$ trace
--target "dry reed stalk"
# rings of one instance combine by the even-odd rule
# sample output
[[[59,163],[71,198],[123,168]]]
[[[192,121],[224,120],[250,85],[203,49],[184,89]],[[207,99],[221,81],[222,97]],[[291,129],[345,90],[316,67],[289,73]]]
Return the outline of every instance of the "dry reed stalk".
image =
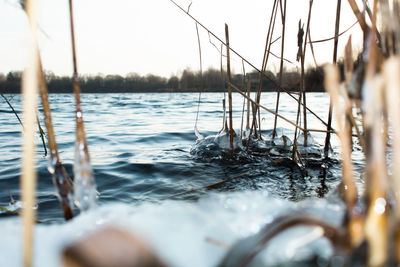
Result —
[[[390,122],[392,129],[392,166],[392,176],[390,182],[394,185],[393,190],[393,194],[395,198],[397,210],[396,214],[397,223],[395,241],[395,253],[397,257],[397,263],[400,263],[400,209],[400,142],[400,138],[398,138],[398,133],[400,133],[400,108],[398,101],[400,98],[400,77],[397,75],[393,75],[393,72],[399,73],[400,69],[400,59],[398,56],[390,59],[385,63],[383,72],[386,83],[386,90],[385,94],[388,107],[388,112],[391,118]]]
[[[280,71],[279,75],[279,87],[282,87],[283,69],[283,61],[284,53],[285,41],[286,21],[286,6],[287,2],[288,1],[284,0],[283,8],[282,5],[282,1],[280,1],[281,18],[282,24],[282,30],[281,51]],[[278,118],[275,114],[274,119],[274,126],[272,136],[273,140],[276,137],[277,119]],[[275,113],[278,113],[280,97],[280,91],[278,88],[276,102]]]
[[[354,68],[353,64],[352,47],[352,40],[351,36],[350,36],[347,43],[346,43],[344,55],[344,67],[345,83],[346,87],[349,87],[350,82],[353,76]],[[348,118],[350,121],[351,125],[355,128],[356,132],[356,136],[358,139],[363,152],[365,153],[366,151],[366,146],[364,136],[362,135],[358,125],[352,113],[352,112],[348,114]]]
[[[258,103],[250,98],[245,94],[237,87],[233,84],[231,83],[230,85],[233,90],[234,90],[245,98],[249,100],[251,102],[257,107],[263,109],[268,112],[278,117],[287,122],[293,126],[303,131],[305,131],[306,130],[299,125],[294,123],[285,117],[281,115],[278,113],[276,113],[270,109]],[[308,132],[317,132],[324,133],[328,132],[326,130],[312,129],[307,129]],[[333,131],[331,131],[331,133],[336,133]]]
[[[367,104],[366,119],[366,123],[367,131],[370,131],[370,146],[367,162],[367,186],[369,205],[366,218],[365,229],[366,239],[369,245],[368,266],[383,266],[387,263],[388,251],[388,202],[386,198],[387,193],[386,174],[386,149],[385,138],[382,133],[383,125],[382,111],[383,105],[382,93],[383,81],[379,76],[367,82],[370,87],[371,96],[374,100]]]
[[[197,36],[198,44],[199,55],[200,73],[200,84],[201,82],[200,88],[201,86],[198,99],[198,104],[196,116],[195,125],[195,132],[197,133],[198,131],[197,126],[199,115],[200,110],[201,96],[203,89],[203,76],[202,59],[201,44],[200,39],[198,27],[197,23],[195,23]]]
[[[269,53],[272,43],[272,37],[274,30],[278,7],[278,0],[275,0],[273,6],[271,13],[270,22],[268,27],[268,31],[267,35],[266,42],[261,70],[259,74],[259,83],[256,100],[258,104],[260,104],[261,98],[261,94],[263,83],[263,77],[265,72],[269,57]],[[259,138],[262,139],[261,130],[261,119],[260,108],[259,110],[257,106],[258,123],[259,129]]]
[[[4,96],[3,93],[0,93],[0,94],[9,106],[18,120],[23,129],[24,129],[24,126],[18,114],[15,110],[14,108],[7,98],[7,97]]]
[[[377,34],[376,30],[377,30],[376,24],[377,20],[378,8],[378,2],[382,3],[384,1],[382,0],[374,0],[373,3],[373,9],[371,14],[371,12],[368,6],[369,5],[366,5],[366,9],[372,23],[373,27],[373,30],[376,32],[374,33],[375,35]]]
[[[247,99],[243,98],[242,113],[241,119],[240,134],[240,140],[242,140],[243,136],[243,129],[244,119],[244,115],[246,100]],[[245,85],[245,81],[246,73],[243,59],[242,62],[242,68],[243,74],[242,83],[241,87],[242,85],[243,90],[246,90]]]
[[[58,190],[58,194],[61,205],[63,210],[64,218],[68,220],[73,218],[73,210],[71,206],[70,195],[72,184],[71,180],[62,163],[58,150],[55,133],[53,125],[51,112],[50,105],[48,97],[48,91],[46,82],[41,61],[39,56],[39,64],[38,75],[40,95],[41,98],[47,133],[48,144],[50,149],[50,169],[52,172],[53,178],[53,182],[56,186]]]
[[[229,38],[229,29],[227,24],[225,24],[225,35],[226,39],[227,55],[227,69],[228,89],[228,95],[229,115],[229,121],[230,141],[231,152],[232,156],[234,152],[233,136],[234,132],[233,127],[232,108],[232,94],[231,81],[230,62],[230,57]]]
[[[248,79],[247,88],[247,116],[246,125],[246,129],[247,131],[250,127],[250,100],[249,102],[250,97],[251,83],[251,79],[249,75]]]
[[[28,65],[24,73],[22,82],[23,102],[23,114],[25,129],[23,136],[23,145],[22,168],[21,187],[23,206],[22,211],[23,223],[24,227],[23,232],[23,266],[27,267],[32,265],[33,259],[32,250],[33,252],[33,228],[35,220],[35,211],[33,208],[35,204],[36,173],[35,168],[35,153],[34,136],[35,116],[37,108],[37,96],[38,88],[37,73],[38,65],[37,32],[38,28],[37,23],[37,4],[35,0],[30,0],[26,2],[26,14],[27,12],[30,27],[29,36],[30,41],[28,54],[29,58]]]
[[[268,26],[268,30],[266,40],[264,51],[262,64],[260,73],[259,74],[259,79],[260,83],[257,92],[257,102],[261,93],[262,82],[263,78],[263,74],[265,71],[266,66],[267,54],[269,49],[268,48],[271,43],[270,38],[271,40],[272,36],[271,29],[274,27],[272,26],[274,23],[274,17],[276,17],[277,4],[278,0],[274,0],[273,6],[271,12],[270,21]]]
[[[308,145],[307,120],[306,98],[305,77],[305,70],[304,66],[305,62],[305,58],[307,43],[306,41],[308,36],[310,32],[310,25],[313,0],[309,0],[309,11],[308,15],[306,31],[306,35],[304,39],[304,44],[301,59],[301,86],[300,91],[302,92],[303,96],[303,119],[304,127],[305,131],[303,131],[304,135],[304,144],[302,145],[306,146]]]
[[[253,125],[250,132],[249,136],[249,140],[248,145],[250,144],[250,139],[252,131],[254,131],[255,138],[258,138],[257,129],[258,128],[257,121],[257,107],[255,102],[253,102],[252,105],[252,111],[253,121]],[[247,150],[248,152],[248,148],[247,146]]]
[[[365,234],[367,242],[369,246],[369,252],[367,262],[368,266],[383,266],[387,263],[388,257],[388,201],[386,200],[388,187],[387,183],[386,156],[386,138],[383,134],[383,110],[384,106],[383,101],[383,79],[377,72],[380,65],[380,54],[377,46],[376,27],[373,27],[369,37],[368,63],[366,70],[364,95],[365,119],[365,130],[368,142],[366,171],[367,171],[366,184],[368,200],[368,205],[365,224]],[[373,18],[372,23],[376,26],[377,4],[376,0],[373,10]]]
[[[44,132],[40,124],[39,118],[36,115],[36,119],[38,127],[38,128],[41,138],[45,154],[44,156],[47,156],[47,151],[46,144],[44,138]],[[24,131],[24,126],[18,114],[15,110],[14,108],[7,98],[3,93],[0,93],[0,94],[9,106],[18,120],[20,124]]]
[[[278,217],[271,223],[263,227],[257,234],[249,239],[239,241],[237,245],[233,246],[232,248],[218,266],[224,267],[233,266],[247,266],[252,265],[252,261],[261,251],[265,249],[271,240],[278,235],[286,230],[296,226],[309,226],[317,228],[318,230],[316,237],[326,237],[333,245],[337,247],[342,245],[341,242],[345,237],[345,232],[338,228],[310,215],[302,213],[295,213],[293,214],[285,215]],[[247,245],[251,245],[252,249],[247,249],[247,247],[242,244],[247,242]]]
[[[218,132],[219,134],[226,130],[227,129],[226,124],[226,102],[225,97],[223,100],[222,98],[223,114],[222,123],[222,127],[220,131]]]
[[[252,122],[250,130],[247,141],[246,152],[250,151],[249,150],[249,148],[251,137],[254,130],[254,134],[255,138],[258,138],[257,133],[257,110],[255,102],[252,101],[251,107],[252,109]],[[242,93],[239,89],[233,86],[235,85],[231,85],[237,92],[240,91],[239,93]],[[251,100],[250,97],[249,99]],[[242,95],[244,95],[243,93]]]
[[[356,136],[359,141],[359,144],[361,148],[365,155],[366,151],[366,148],[365,139],[361,132],[352,112],[352,111],[348,114],[348,118],[347,118],[352,128],[353,127],[354,127],[356,131]],[[350,129],[350,134],[352,134],[352,132]],[[351,105],[354,106],[354,104]]]
[[[69,197],[71,189],[73,185],[72,181],[61,162],[56,141],[56,138],[53,126],[50,106],[48,98],[48,91],[44,73],[41,61],[39,48],[37,52],[38,58],[38,64],[37,75],[40,95],[42,103],[43,110],[45,121],[45,125],[48,133],[47,137],[50,150],[50,169],[53,176],[53,182],[56,186],[58,190],[58,196],[60,200],[63,210],[64,218],[68,220],[73,218],[73,211]],[[43,132],[40,126],[38,116],[37,118],[38,124],[41,132]],[[43,143],[44,143],[43,133],[42,135]],[[38,44],[36,44],[36,45],[38,49]]]
[[[309,42],[308,43],[310,47],[311,52],[313,59],[315,67],[317,68],[318,66],[315,55],[313,44],[310,31],[308,33],[308,38]]]
[[[300,85],[298,104],[296,119],[296,125],[299,125],[301,109],[301,101],[303,106],[303,118],[304,132],[303,130],[304,140],[303,145],[306,146],[308,145],[307,130],[307,118],[306,113],[307,113],[305,85],[305,77],[304,72],[305,74],[304,65],[305,55],[307,44],[307,37],[309,33],[310,29],[311,12],[312,10],[313,0],[309,0],[309,9],[306,29],[303,48],[301,48],[301,42],[299,45],[299,49],[301,62]],[[296,150],[297,152],[297,147],[298,127],[295,128],[292,155],[292,160],[295,160]],[[301,28],[301,21],[299,21],[299,32]]]
[[[393,2],[392,10],[393,16],[392,20],[393,24],[393,31],[392,35],[393,43],[393,52],[394,54],[399,52],[400,38],[400,4],[398,0],[394,1]]]
[[[44,156],[46,157],[48,152],[47,151],[46,143],[45,140],[44,136],[45,134],[41,126],[41,124],[38,116],[36,112],[36,120],[38,128],[38,129],[41,139],[44,150],[45,155]]]
[[[215,188],[223,184],[236,179],[241,178],[252,173],[254,170],[252,171],[247,171],[238,175],[228,178],[225,179],[221,181],[211,184],[197,188],[189,190],[176,194],[166,197],[160,199],[163,200],[164,200],[191,193],[203,190],[210,190]]]
[[[383,43],[382,47],[386,55],[392,55],[395,53],[394,48],[394,42],[392,33],[393,33],[392,29],[392,25],[391,21],[396,21],[393,19],[395,19],[390,10],[389,1],[387,0],[380,0],[381,12],[382,29],[383,39]]]
[[[338,36],[340,23],[341,7],[341,0],[338,0],[337,3],[336,17],[335,30],[334,48],[333,51],[333,64],[336,64],[337,60],[338,40]],[[329,154],[330,140],[330,134],[329,130],[331,129],[332,119],[332,102],[331,99],[329,104],[328,119],[328,124],[327,129],[328,131],[326,135],[324,149],[324,158],[328,158]]]
[[[253,132],[254,130],[254,137],[257,138],[258,138],[257,133],[257,115],[256,110],[257,110],[256,106],[256,102],[251,100],[251,98],[249,98],[247,99],[251,102],[252,118],[252,123],[251,125],[249,134],[247,139],[246,152],[248,152],[251,138]],[[238,92],[244,96],[244,94],[237,88],[233,85],[231,85],[233,89],[234,89]],[[256,99],[256,96],[255,97]]]
[[[379,31],[378,30],[376,22],[377,20],[377,16],[378,4],[379,2],[381,6],[383,0],[374,0],[373,3],[373,8],[372,12],[370,8],[368,5],[368,0],[365,0],[365,9],[372,24],[372,27],[370,27],[369,31],[373,30],[379,47],[382,47],[382,39]]]
[[[97,230],[70,244],[63,249],[61,258],[62,266],[67,267],[126,267],[141,266],[164,267],[166,266],[146,243],[137,236],[126,230],[109,226]]]
[[[311,41],[311,43],[316,44],[314,43],[318,43],[327,42],[333,40],[336,38],[341,36],[347,32],[351,29],[356,25],[358,24],[358,21],[355,21],[352,25],[345,30],[338,34],[332,37],[318,40]]]
[[[205,237],[204,241],[208,242],[208,243],[212,244],[221,248],[228,249],[229,249],[233,246],[227,244],[223,242],[210,237]]]
[[[365,18],[361,12],[358,6],[358,5],[355,0],[348,0],[348,2],[350,6],[351,7],[353,12],[357,19],[359,24],[365,35],[368,33],[369,29],[369,28],[365,20]]]
[[[353,210],[357,201],[357,191],[353,176],[353,166],[351,156],[351,146],[347,128],[349,125],[342,121],[349,108],[349,104],[346,100],[343,107],[339,100],[339,95],[343,95],[346,93],[340,93],[339,73],[336,66],[328,65],[325,69],[325,87],[331,98],[335,112],[338,129],[337,134],[340,140],[341,146],[342,170],[342,182],[344,186],[344,199],[349,217],[348,229],[350,244],[354,247],[361,243],[363,236],[363,225],[359,218],[355,216]]]
[[[352,36],[350,36],[345,46],[344,59],[344,67],[345,81],[346,85],[348,85],[353,75],[354,69],[353,63],[352,46]]]
[[[173,0],[169,0],[170,2],[182,11],[193,20],[198,23],[198,25],[208,32],[210,34],[222,44],[226,46],[226,43],[220,38],[210,30],[201,23],[197,19],[187,12]],[[242,56],[235,50],[231,47],[230,48],[231,52],[235,54],[237,56],[242,59],[250,66],[259,73],[260,73],[260,71],[257,67]],[[271,82],[275,82],[274,81],[264,74],[265,78],[269,79]],[[285,58],[284,60],[289,63],[293,64],[291,61]],[[281,58],[277,56],[270,52],[270,54],[278,58],[278,59]]]
[[[223,44],[221,44],[220,53],[220,72],[222,84],[221,85],[224,90],[223,95],[224,96],[222,101],[223,105],[223,116],[222,127],[219,133],[220,133],[225,129],[226,119],[226,91],[225,78],[223,67]]]
[[[299,128],[304,129],[300,127],[299,123],[301,110],[301,105],[302,97],[303,95],[301,91],[299,94],[298,103],[295,127],[294,138],[292,153],[292,160],[295,160],[295,158],[297,150],[297,133]]]
[[[180,6],[174,1],[172,0],[168,0],[193,20],[198,23],[198,25],[208,32],[211,35],[223,45],[226,46],[226,43],[220,38],[210,30],[201,23],[184,9]],[[285,88],[281,87],[272,79],[265,74],[267,73],[263,73],[264,77],[265,78],[272,82],[274,86],[278,88],[279,90],[283,91],[296,101],[298,101],[298,100],[295,95],[294,95]],[[246,63],[252,68],[259,73],[261,72],[262,73],[260,69],[259,69],[253,64],[231,47],[229,47],[229,50],[241,59]],[[311,114],[324,125],[327,126],[327,123],[314,112],[310,109],[307,107],[305,107],[310,114]],[[289,60],[284,58],[284,61],[294,64]],[[272,56],[274,54],[269,51],[269,52]],[[221,52],[221,56],[222,58],[222,54]],[[281,57],[276,57],[279,58]]]
[[[77,67],[74,27],[73,12],[72,0],[69,0],[70,21],[73,65],[73,84],[76,106],[75,116],[76,124],[76,133],[75,156],[74,172],[75,174],[75,204],[83,211],[87,210],[95,205],[96,197],[95,181],[94,180],[90,159],[84,124],[80,95],[81,91],[79,83],[79,79]]]

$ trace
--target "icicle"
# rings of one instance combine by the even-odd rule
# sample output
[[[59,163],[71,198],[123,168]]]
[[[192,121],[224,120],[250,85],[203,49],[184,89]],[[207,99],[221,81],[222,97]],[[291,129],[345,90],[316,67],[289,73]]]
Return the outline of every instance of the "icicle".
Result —
[[[79,207],[81,211],[85,211],[95,206],[97,193],[90,160],[85,129],[84,124],[83,115],[81,107],[80,92],[81,92],[77,67],[75,41],[73,17],[73,13],[72,0],[69,0],[71,33],[74,74],[73,72],[73,84],[76,106],[75,116],[76,122],[76,134],[75,157],[74,167],[75,185],[74,189],[75,195],[75,205]]]
[[[205,138],[204,137],[199,131],[197,127],[197,124],[194,128],[194,131],[197,138],[197,140],[201,140]]]
[[[96,186],[93,175],[92,167],[85,151],[85,147],[84,143],[77,142],[75,148],[74,176],[75,192],[74,200],[75,205],[79,207],[81,211],[85,211],[96,206],[96,197],[97,195]]]

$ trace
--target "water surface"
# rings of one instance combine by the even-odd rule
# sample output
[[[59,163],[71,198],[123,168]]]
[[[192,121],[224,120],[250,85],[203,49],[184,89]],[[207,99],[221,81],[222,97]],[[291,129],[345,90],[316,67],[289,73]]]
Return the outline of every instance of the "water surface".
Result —
[[[241,204],[247,209],[252,201],[276,201],[283,204],[275,209],[272,204],[265,208],[259,203],[251,210],[255,216],[260,209],[259,218],[253,232],[266,222],[266,214],[274,214],[294,208],[306,201],[318,207],[329,192],[334,191],[341,179],[339,159],[339,144],[336,136],[332,137],[332,160],[327,163],[328,168],[320,168],[324,164],[316,154],[305,161],[305,170],[293,164],[280,164],[290,153],[274,153],[268,145],[257,151],[251,151],[233,160],[218,151],[190,153],[195,148],[196,138],[194,128],[198,102],[198,94],[188,93],[171,93],[159,94],[150,93],[146,94],[82,94],[82,102],[89,146],[99,197],[99,206],[117,205],[126,207],[126,213],[130,213],[128,207],[137,207],[134,213],[148,213],[144,210],[156,210],[174,203],[172,211],[182,216],[182,224],[193,224],[196,217],[183,215],[197,209],[201,209],[201,217],[209,216],[205,223],[210,221],[216,213],[226,208],[233,209],[232,200],[237,198],[236,207],[228,217],[221,218],[220,224],[235,219],[244,223],[240,210]],[[16,201],[20,198],[19,181],[21,165],[21,127],[6,103],[0,102],[0,113],[0,206],[10,205],[10,193]],[[68,172],[72,177],[72,168],[75,136],[74,103],[73,95],[50,95],[51,109],[61,157]],[[39,135],[37,135],[37,161],[38,179],[37,190],[38,216],[41,221],[49,223],[63,222],[62,212],[54,191],[50,175],[47,170],[48,158],[44,154]],[[223,126],[222,93],[204,93],[201,98],[198,128],[203,136],[217,135]],[[328,97],[322,93],[307,94],[307,100],[311,109],[326,121],[329,102]],[[295,122],[297,105],[288,95],[282,95],[279,113]],[[234,127],[240,136],[243,101],[239,95],[234,94]],[[183,192],[208,185],[249,171],[249,174],[207,191],[201,190],[177,196]],[[264,140],[268,139],[274,116],[263,111],[261,115]],[[293,140],[294,128],[280,119],[278,135],[285,135]],[[272,110],[275,106],[275,93],[265,93],[262,98],[262,104]],[[313,133],[315,152],[322,148],[326,134]],[[308,113],[308,127],[316,129],[325,129],[324,125]],[[357,172],[363,167],[362,154],[357,147],[353,154]],[[21,111],[20,95],[9,96],[17,112]],[[245,235],[232,230],[230,242]],[[218,199],[215,209],[209,203],[210,197]],[[165,225],[180,223],[175,219],[166,219]],[[98,213],[88,221],[97,222]],[[203,203],[207,203],[208,215],[204,210]],[[141,218],[152,217],[147,214]],[[148,228],[158,228],[154,225]],[[362,185],[361,179],[357,184]]]

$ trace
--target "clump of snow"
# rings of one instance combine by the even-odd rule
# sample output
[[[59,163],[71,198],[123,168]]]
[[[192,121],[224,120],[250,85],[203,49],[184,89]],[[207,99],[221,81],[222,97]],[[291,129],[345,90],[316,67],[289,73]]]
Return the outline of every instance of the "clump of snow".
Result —
[[[195,202],[189,202],[168,200],[160,203],[148,203],[140,205],[131,205],[118,203],[105,205],[83,213],[67,223],[49,225],[39,224],[35,226],[34,245],[34,266],[49,267],[60,266],[60,255],[63,248],[90,232],[108,225],[118,226],[130,231],[144,240],[167,265],[174,266],[216,266],[227,253],[227,249],[208,242],[207,237],[231,246],[241,239],[257,233],[265,224],[273,221],[276,217],[298,210],[305,210],[321,218],[334,224],[339,224],[343,209],[342,205],[323,199],[309,199],[299,203],[273,198],[263,191],[247,191],[242,192],[211,194]],[[0,266],[22,266],[22,227],[21,220],[17,217],[0,220],[0,252],[8,257],[0,257]],[[303,227],[295,234],[293,229],[291,233],[275,238],[276,245],[271,244],[270,252],[275,255],[274,260],[283,261],[308,255],[304,250],[299,250],[296,245],[296,240],[300,240],[302,235],[312,235],[315,228]],[[310,248],[330,252],[328,243],[320,240]],[[297,236],[292,246],[282,249],[282,242],[287,243],[293,236]]]

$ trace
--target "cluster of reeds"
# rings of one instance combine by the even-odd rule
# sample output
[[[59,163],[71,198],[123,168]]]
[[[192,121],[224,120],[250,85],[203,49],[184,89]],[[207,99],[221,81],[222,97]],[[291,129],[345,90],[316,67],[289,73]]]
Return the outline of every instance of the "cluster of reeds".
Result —
[[[190,8],[185,9],[180,6],[174,1],[169,0],[196,23],[196,30],[198,34],[198,26],[204,29],[211,36],[221,43],[221,50],[214,43],[210,42],[221,54],[221,75],[227,75],[222,79],[226,80],[226,86],[228,89],[228,101],[224,100],[224,111],[223,126],[229,133],[232,156],[234,151],[233,139],[235,134],[234,131],[232,115],[232,92],[236,92],[242,95],[247,102],[247,118],[246,129],[248,132],[248,139],[247,144],[249,144],[251,138],[262,139],[261,114],[261,109],[273,115],[274,119],[273,132],[272,137],[275,138],[278,118],[281,119],[295,127],[295,132],[292,158],[301,164],[301,156],[297,149],[297,144],[298,130],[302,131],[304,135],[304,146],[308,146],[307,137],[310,132],[314,132],[327,133],[327,143],[326,147],[329,148],[330,139],[330,135],[334,130],[331,125],[320,118],[317,114],[307,107],[306,100],[305,78],[304,71],[305,53],[308,43],[311,47],[312,52],[314,55],[310,34],[309,36],[310,28],[311,13],[313,1],[310,1],[306,33],[306,39],[308,38],[310,42],[303,41],[303,35],[301,35],[301,41],[299,41],[299,57],[301,60],[301,79],[299,97],[292,93],[287,89],[282,86],[283,80],[283,76],[284,62],[295,64],[284,57],[286,22],[286,12],[287,0],[274,0],[271,12],[262,64],[260,70],[230,46],[228,26],[225,24],[225,41],[220,38],[189,13]],[[245,63],[259,73],[259,77],[258,90],[253,100],[250,95],[251,79],[248,77],[248,83],[242,82],[242,86],[235,85],[231,82],[230,73],[230,65],[231,53],[242,60],[243,69]],[[298,110],[295,123],[279,114],[280,92],[285,92],[298,103]],[[277,93],[277,98],[275,110],[266,107],[261,104],[261,96],[263,83],[263,79],[267,79],[275,85]],[[278,82],[268,76],[266,69],[270,55],[280,59],[280,73]],[[307,113],[314,116],[328,129],[307,129]],[[282,24],[282,35],[273,41],[273,36],[278,14],[280,14],[280,20]],[[271,45],[281,38],[281,55],[277,56],[271,50]],[[226,74],[223,74],[222,67],[222,46],[226,47]],[[340,0],[337,7],[339,11],[336,26],[336,33],[338,32],[338,28],[340,13]],[[226,121],[225,117],[225,102],[228,106],[228,117]],[[244,117],[242,113],[242,120],[240,132],[243,133]],[[303,126],[299,125],[301,113],[303,117]],[[339,34],[336,34],[335,39],[336,48]],[[201,49],[199,44],[200,58],[200,69],[201,67]],[[195,121],[197,126],[198,114]],[[303,107],[302,113],[300,108]]]
[[[396,136],[400,131],[400,109],[398,103],[400,99],[400,61],[399,51],[400,41],[400,6],[398,0],[374,0],[372,10],[366,6],[364,15],[354,0],[348,0],[364,33],[365,41],[363,71],[353,70],[351,39],[346,47],[345,56],[345,81],[341,84],[337,66],[327,66],[325,86],[330,95],[335,111],[338,129],[337,133],[342,146],[342,177],[343,199],[346,204],[346,214],[342,227],[335,227],[312,217],[303,215],[292,215],[279,218],[274,227],[265,230],[264,244],[281,231],[293,226],[302,224],[319,226],[335,246],[347,256],[349,265],[361,248],[367,248],[365,259],[355,259],[364,261],[369,266],[400,265],[400,139]],[[297,129],[304,132],[304,145],[308,145],[306,135],[311,131],[326,132],[325,158],[330,139],[332,110],[330,106],[328,123],[323,122],[328,130],[307,129],[306,111],[320,118],[307,108],[305,95],[304,70],[304,59],[310,31],[309,27],[313,0],[310,0],[309,12],[304,40],[299,41],[299,55],[301,62],[301,90],[298,98],[288,92],[298,103],[298,115],[295,123],[278,114],[282,77],[286,12],[286,0],[275,0],[271,16],[262,67],[259,71],[260,75],[260,84],[255,101],[250,98],[249,83],[246,90],[240,89],[230,82],[230,52],[234,53],[253,68],[259,70],[230,47],[228,26],[225,24],[226,42],[221,40],[186,11],[180,8],[200,26],[226,46],[230,141],[233,154],[232,90],[237,91],[248,101],[247,124],[257,137],[261,139],[261,129],[260,110],[263,109],[275,115],[274,136],[276,135],[276,121],[278,117],[293,125],[296,129],[293,156],[298,155],[296,148]],[[32,225],[35,217],[34,210],[35,170],[35,149],[33,140],[35,117],[37,107],[36,96],[39,91],[41,97],[50,151],[51,167],[64,215],[67,220],[73,217],[73,210],[70,197],[73,185],[61,162],[53,127],[47,90],[40,58],[36,34],[37,30],[36,0],[22,2],[29,19],[31,37],[30,52],[30,62],[23,79],[24,131],[24,143],[22,187],[24,207],[23,212],[25,234],[24,241],[24,266],[31,266]],[[73,85],[76,103],[76,157],[74,166],[76,203],[83,210],[90,208],[95,201],[96,193],[89,155],[82,113],[75,46],[72,0],[69,0],[74,71],[73,76]],[[278,8],[281,12],[282,29],[281,66],[276,107],[274,111],[260,104],[262,82],[267,65]],[[367,165],[365,172],[366,190],[364,197],[358,197],[351,159],[353,129],[365,154]],[[341,1],[338,0],[333,61],[336,64]],[[361,128],[354,117],[353,111],[355,107],[361,110]],[[303,105],[303,127],[299,125],[300,109]],[[253,109],[253,119],[250,127],[250,102]],[[385,155],[387,151],[391,152],[390,163]],[[246,258],[244,264],[251,259]]]
[[[345,80],[342,82],[336,65],[326,67],[325,78],[325,87],[331,97],[326,131],[321,131],[327,133],[323,157],[328,158],[330,136],[333,131],[332,124],[333,105],[335,109],[335,113],[338,128],[336,132],[341,142],[342,168],[341,194],[346,205],[345,218],[341,227],[335,227],[318,219],[303,214],[284,216],[276,220],[274,227],[264,229],[261,234],[264,245],[273,237],[289,227],[300,225],[312,225],[321,227],[325,235],[345,258],[347,265],[358,264],[370,266],[394,266],[400,264],[400,176],[400,140],[397,135],[400,130],[400,109],[398,103],[400,99],[400,59],[399,53],[400,39],[400,10],[398,0],[374,0],[372,10],[366,1],[362,12],[355,0],[348,1],[364,34],[363,62],[354,71],[353,63],[351,36],[345,49]],[[252,102],[253,108],[253,117],[251,129],[257,137],[261,138],[261,124],[259,112],[260,108],[275,115],[274,136],[276,127],[276,118],[280,117],[305,133],[304,145],[307,145],[307,133],[315,130],[307,129],[304,77],[304,59],[307,41],[299,40],[299,58],[301,62],[301,88],[298,100],[297,121],[294,123],[279,115],[279,91],[283,89],[278,85],[278,96],[275,112],[261,105],[260,99],[263,76],[270,53],[271,38],[275,23],[278,6],[280,6],[283,26],[282,39],[284,38],[286,1],[274,1],[268,33],[263,63],[260,73],[260,86],[255,100],[236,86],[228,80],[229,96],[233,89],[248,100],[248,111]],[[366,157],[366,167],[365,172],[366,190],[365,194],[358,194],[354,176],[351,155],[353,143],[353,136],[355,136]],[[335,36],[325,41],[334,40],[333,65],[337,62],[339,31],[341,0],[337,0]],[[313,0],[310,4],[305,40],[308,39],[313,53],[309,27]],[[229,37],[226,26],[226,42],[221,41],[227,47],[227,51],[232,51],[240,57],[229,45]],[[299,125],[300,108],[303,104],[304,128]],[[249,263],[257,251],[254,251],[238,265]],[[353,113],[353,109],[358,109],[361,115],[358,123]],[[292,158],[299,154],[296,150],[296,132]],[[282,42],[281,69],[283,62],[284,41]],[[301,23],[299,29],[299,37],[303,38]],[[229,52],[227,52],[227,66],[229,71]],[[232,123],[230,119],[230,131],[232,131]],[[250,120],[248,112],[247,126]],[[390,150],[390,157],[385,156]]]
[[[37,4],[35,0],[20,1],[22,7],[27,13],[30,29],[29,63],[23,76],[23,117],[24,121],[23,152],[21,187],[23,206],[22,214],[24,223],[24,266],[32,266],[32,252],[33,224],[35,221],[35,213],[33,208],[35,204],[36,175],[35,166],[34,126],[37,109],[36,97],[39,92],[41,98],[50,154],[50,161],[48,169],[53,176],[53,180],[63,211],[66,221],[74,217],[72,199],[72,190],[75,194],[75,199],[74,203],[82,210],[86,210],[94,205],[96,197],[96,191],[91,167],[81,106],[76,56],[73,17],[72,0],[69,1],[70,13],[71,32],[73,63],[74,70],[73,75],[73,85],[76,103],[76,109],[75,113],[76,121],[76,142],[74,172],[75,179],[74,184],[63,166],[58,150],[55,131],[53,126],[47,87],[40,56],[37,38]]]
[[[345,79],[342,83],[337,65],[330,65],[325,68],[325,88],[329,92],[333,104],[341,147],[342,169],[342,179],[340,193],[347,207],[342,226],[335,227],[312,216],[303,214],[292,214],[278,218],[270,225],[260,232],[259,243],[252,253],[244,256],[238,266],[246,265],[273,237],[290,227],[301,225],[313,225],[323,229],[323,235],[330,240],[338,254],[344,258],[346,266],[398,266],[400,262],[400,112],[399,104],[400,98],[400,57],[399,52],[400,38],[400,6],[398,1],[374,1],[372,10],[367,5],[366,12],[368,18],[361,12],[356,2],[348,0],[364,33],[365,40],[363,54],[363,63],[354,71],[353,66],[351,37],[345,47]],[[353,131],[364,152],[366,160],[364,175],[366,190],[362,193],[357,193],[351,155]],[[355,108],[360,114],[358,124],[352,113]]]
[[[374,1],[372,12],[367,12],[370,19],[370,26],[365,23],[366,18],[358,13],[358,7],[355,2],[348,0],[364,32],[365,41],[363,55],[364,59],[362,72],[352,69],[351,38],[346,46],[345,57],[345,81],[340,85],[337,68],[332,67],[326,68],[326,89],[330,94],[334,103],[338,124],[342,150],[344,197],[347,207],[347,227],[349,243],[353,249],[364,242],[368,246],[366,261],[369,266],[395,265],[400,263],[400,240],[398,236],[400,228],[399,173],[400,150],[398,134],[400,130],[400,111],[398,107],[400,99],[400,80],[397,74],[400,70],[399,44],[400,16],[399,1]],[[355,129],[359,142],[363,149],[366,157],[365,179],[366,185],[366,191],[362,198],[357,198],[357,194],[351,162],[351,154],[352,146],[351,137],[352,129]],[[359,108],[361,116],[361,130],[356,124],[353,114],[353,108]],[[378,17],[380,22],[378,27]]]

